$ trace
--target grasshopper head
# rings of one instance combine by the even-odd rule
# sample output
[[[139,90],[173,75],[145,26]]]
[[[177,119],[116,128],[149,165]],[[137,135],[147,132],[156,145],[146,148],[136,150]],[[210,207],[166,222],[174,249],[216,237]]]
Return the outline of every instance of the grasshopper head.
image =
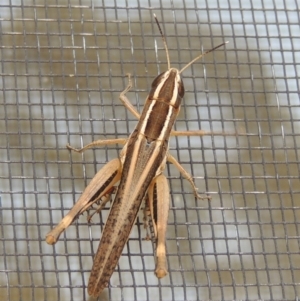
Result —
[[[178,101],[178,97],[182,99],[184,95],[184,87],[183,82],[181,78],[179,70],[175,68],[170,68],[170,69],[162,73],[155,78],[152,84],[152,88],[149,96],[153,99],[159,100],[167,103],[175,107]]]

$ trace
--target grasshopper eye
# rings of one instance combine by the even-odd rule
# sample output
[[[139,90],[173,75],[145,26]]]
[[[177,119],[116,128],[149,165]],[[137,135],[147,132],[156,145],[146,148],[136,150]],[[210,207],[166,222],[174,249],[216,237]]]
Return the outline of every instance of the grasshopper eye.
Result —
[[[182,98],[183,98],[185,91],[183,81],[182,82],[181,77],[179,82],[178,80],[178,95]]]
[[[152,88],[156,88],[161,81],[163,80],[164,76],[164,74],[167,72],[164,72],[160,74],[153,80],[152,84]]]

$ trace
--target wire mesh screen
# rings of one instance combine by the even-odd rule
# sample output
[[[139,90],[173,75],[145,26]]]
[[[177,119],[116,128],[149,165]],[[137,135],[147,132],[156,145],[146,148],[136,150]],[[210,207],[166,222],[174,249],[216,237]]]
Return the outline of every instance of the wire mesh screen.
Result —
[[[47,245],[44,239],[46,234],[69,210],[98,170],[108,161],[118,156],[123,145],[112,145],[87,151],[81,155],[67,150],[65,144],[80,147],[94,140],[128,137],[138,120],[119,102],[119,94],[127,85],[127,72],[132,74],[133,87],[127,96],[140,113],[154,78],[167,68],[163,43],[152,15],[156,13],[167,39],[172,66],[180,69],[201,52],[228,40],[229,44],[195,63],[183,73],[186,95],[175,126],[176,130],[205,130],[213,132],[240,133],[236,135],[215,135],[170,138],[170,151],[193,177],[200,193],[212,195],[212,201],[195,200],[191,186],[170,163],[164,172],[169,181],[171,202],[167,233],[168,275],[159,281],[154,274],[155,262],[153,245],[144,239],[143,216],[141,211],[108,287],[99,297],[104,300],[298,300],[300,292],[300,262],[299,249],[300,227],[299,150],[300,146],[299,71],[299,5],[296,0],[208,1],[52,1],[11,1],[0,3],[1,107],[0,113],[1,151],[0,187],[1,197],[0,294],[2,300],[90,300],[86,288],[94,256],[108,212],[109,205],[89,223],[85,214],[66,230],[54,246]]]

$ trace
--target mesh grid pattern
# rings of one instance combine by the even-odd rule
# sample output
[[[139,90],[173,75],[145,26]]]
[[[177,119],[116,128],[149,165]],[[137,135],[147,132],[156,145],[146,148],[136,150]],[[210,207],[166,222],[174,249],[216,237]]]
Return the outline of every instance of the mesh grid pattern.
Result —
[[[153,274],[155,265],[152,244],[146,240],[141,212],[109,286],[102,294],[100,300],[299,300],[300,268],[299,242],[300,200],[299,161],[300,137],[299,82],[299,7],[296,0],[208,1],[58,1],[11,1],[0,3],[1,108],[0,113],[0,180],[1,255],[0,268],[0,300],[89,300],[86,288],[93,259],[109,208],[105,209],[89,223],[84,214],[63,234],[55,246],[46,245],[44,236],[67,212],[96,172],[109,160],[117,156],[122,146],[114,145],[87,151],[82,155],[71,153],[64,147],[67,143],[79,147],[97,139],[129,136],[137,121],[118,100],[119,95],[127,83],[126,73],[131,73],[134,86],[127,96],[140,112],[154,76],[166,69],[166,58],[161,38],[151,14],[156,13],[167,39],[172,66],[180,68],[201,52],[228,40],[229,44],[204,58],[185,71],[183,77],[186,91],[183,106],[176,125],[176,130],[241,131],[248,135],[228,136],[180,137],[170,139],[170,151],[193,176],[200,192],[208,192],[213,197],[211,202],[195,200],[191,188],[174,166],[168,164],[165,173],[170,181],[171,203],[167,236],[168,263],[169,275],[160,281]]]

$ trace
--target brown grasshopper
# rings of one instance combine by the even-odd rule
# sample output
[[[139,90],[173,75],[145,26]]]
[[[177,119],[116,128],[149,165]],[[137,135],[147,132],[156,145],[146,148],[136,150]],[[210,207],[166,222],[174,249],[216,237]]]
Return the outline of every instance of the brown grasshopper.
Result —
[[[166,161],[173,163],[190,183],[197,198],[204,199],[198,193],[192,177],[168,151],[168,141],[170,136],[191,135],[203,135],[209,133],[200,130],[196,131],[180,132],[172,130],[175,121],[180,109],[182,99],[184,95],[184,86],[180,74],[193,63],[208,53],[224,45],[224,43],[198,56],[180,70],[171,67],[166,41],[155,14],[155,19],[162,37],[167,56],[168,70],[157,76],[152,84],[151,90],[147,98],[141,115],[137,112],[126,96],[132,86],[130,74],[128,86],[120,95],[120,99],[126,107],[139,120],[137,125],[128,139],[97,140],[80,149],[76,149],[67,144],[67,148],[80,153],[91,147],[120,143],[125,145],[119,157],[107,163],[94,177],[74,206],[55,228],[46,235],[46,242],[51,245],[56,243],[61,233],[80,215],[95,203],[101,200],[98,212],[103,208],[106,202],[102,199],[110,195],[115,184],[120,181],[112,206],[103,231],[102,236],[94,261],[88,285],[88,293],[96,298],[108,284],[111,276],[114,271],[135,221],[143,200],[146,196],[149,202],[150,214],[156,240],[156,266],[155,273],[158,278],[164,277],[167,273],[165,240],[169,206],[169,189],[167,179],[162,173],[165,168]]]

